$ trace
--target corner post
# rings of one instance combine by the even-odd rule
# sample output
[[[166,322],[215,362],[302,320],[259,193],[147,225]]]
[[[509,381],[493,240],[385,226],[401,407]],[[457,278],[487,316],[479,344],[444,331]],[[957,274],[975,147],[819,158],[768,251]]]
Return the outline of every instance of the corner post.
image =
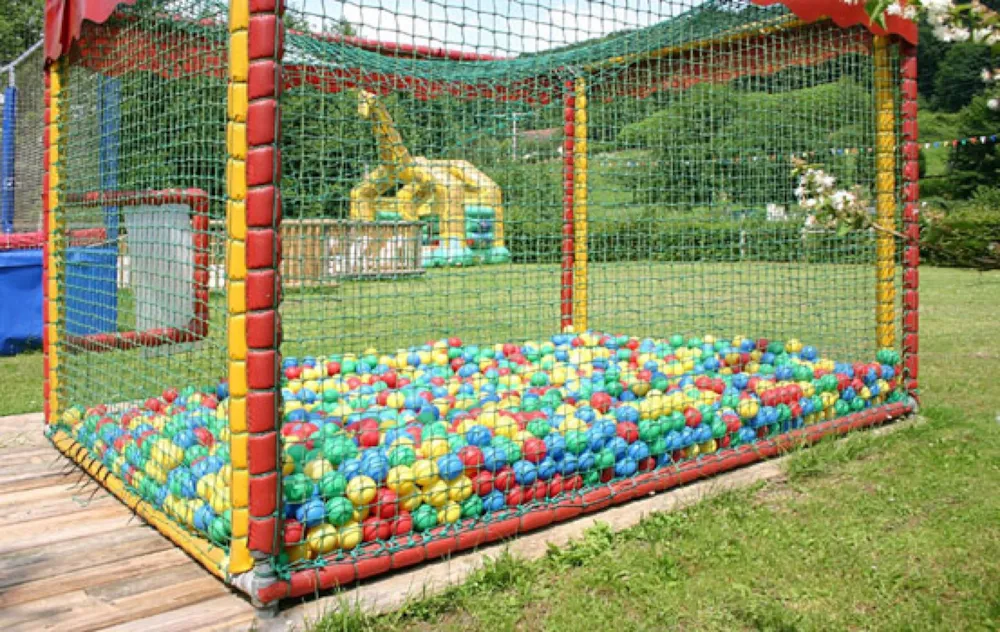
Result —
[[[573,285],[573,325],[576,332],[585,331],[588,327],[588,280],[589,270],[588,247],[588,104],[586,80],[581,77],[576,80],[575,87],[573,173],[573,218],[574,232]]]
[[[920,229],[919,220],[919,154],[918,97],[918,67],[916,46],[904,42],[901,46],[901,63],[900,74],[902,82],[902,132],[904,141],[903,189],[903,230],[906,240],[903,259],[903,337],[902,354],[903,374],[901,378],[903,385],[909,394],[916,399],[919,386],[919,260]]]
[[[58,212],[61,187],[61,150],[64,143],[60,127],[64,120],[64,107],[66,80],[66,58],[60,58],[47,65],[45,75],[45,115],[43,139],[43,228],[46,238],[43,250],[43,329],[44,413],[46,424],[51,425],[57,422],[62,412],[59,397],[59,353],[60,289],[63,266],[61,258],[64,253],[62,218]]]
[[[876,213],[878,226],[894,230],[897,204],[896,169],[896,128],[894,87],[897,74],[891,62],[891,38],[877,35],[874,39],[874,81],[876,117]],[[896,297],[895,280],[896,254],[895,237],[886,231],[877,231],[876,242],[876,340],[878,349],[894,349],[896,344]]]
[[[560,322],[562,330],[573,330],[574,304],[575,240],[575,178],[576,98],[576,87],[574,81],[567,81],[564,85],[564,104],[563,181],[563,210],[561,279],[560,306],[561,318]]]

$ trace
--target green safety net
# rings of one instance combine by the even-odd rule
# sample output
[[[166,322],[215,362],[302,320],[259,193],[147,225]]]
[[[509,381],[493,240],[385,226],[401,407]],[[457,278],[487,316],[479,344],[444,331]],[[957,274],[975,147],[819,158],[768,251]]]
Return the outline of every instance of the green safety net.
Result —
[[[63,78],[60,116],[55,119],[61,141],[58,164],[55,249],[59,340],[55,345],[61,413],[50,430],[66,432],[149,506],[161,509],[192,533],[198,531],[220,545],[228,544],[228,516],[230,500],[228,473],[219,469],[229,462],[228,419],[215,403],[226,395],[219,386],[227,375],[226,288],[224,272],[227,32],[222,28],[198,29],[196,37],[183,20],[226,20],[225,5],[197,0],[171,1],[125,7],[104,25],[86,23],[71,55],[59,61]]]
[[[782,8],[761,8],[745,0],[602,2],[295,0],[286,3],[280,135],[282,222],[280,497],[275,510],[284,523],[269,582],[323,567],[364,569],[368,560],[530,515],[561,501],[591,507],[599,490],[618,498],[627,482],[654,472],[672,471],[793,430],[900,401],[898,349],[876,345],[875,232],[814,226],[792,168],[807,162],[874,207],[876,130],[873,37],[861,27],[842,29],[828,22],[799,24]],[[61,300],[60,393],[70,412],[59,424],[147,500],[193,532],[225,547],[230,529],[225,323],[224,200],[227,7],[222,2],[175,1],[125,8],[105,26],[89,26],[69,67],[60,255],[66,262]],[[208,261],[207,334],[194,340],[110,351],[68,334],[79,320],[96,319],[118,335],[137,329],[140,311],[160,305],[161,317],[189,315],[191,284],[171,282],[195,260],[176,211],[140,213],[82,199],[91,192],[198,188],[208,197]],[[81,247],[102,253],[94,274],[115,274],[73,299],[71,254]],[[123,279],[141,253],[153,267],[145,294]],[[107,126],[107,83],[119,89],[120,126]],[[98,244],[76,244],[73,229],[104,229]],[[118,149],[111,183],[105,150],[111,137]]]
[[[763,9],[745,1],[666,2],[658,4],[494,2],[474,7],[459,3],[288,4],[282,137],[283,257],[284,554],[277,566],[279,577],[333,565],[339,578],[365,575],[371,560],[488,527],[506,533],[512,515],[522,529],[539,510],[571,499],[588,508],[602,489],[616,496],[647,468],[678,469],[691,460],[722,458],[720,450],[901,397],[887,379],[898,356],[875,344],[875,233],[814,227],[796,192],[795,160],[813,165],[874,206],[876,133],[873,37],[864,28],[841,29],[830,23],[796,26],[784,8]],[[766,395],[762,413],[739,399],[754,373],[778,384],[808,385],[791,406]],[[857,395],[817,376],[816,366],[853,374],[844,362],[883,363]],[[587,122],[585,150],[575,123]],[[583,281],[581,241],[589,266]],[[566,238],[577,237],[567,259]]]

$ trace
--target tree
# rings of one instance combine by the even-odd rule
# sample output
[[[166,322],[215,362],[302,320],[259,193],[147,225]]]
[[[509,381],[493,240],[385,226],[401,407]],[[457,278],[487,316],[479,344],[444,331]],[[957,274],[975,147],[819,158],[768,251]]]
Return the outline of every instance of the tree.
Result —
[[[45,3],[38,0],[17,2],[8,0],[0,3],[0,66],[12,60],[41,38],[43,34],[44,22],[43,12]]]
[[[987,46],[973,42],[962,42],[951,47],[940,61],[934,79],[934,95],[933,104],[935,108],[951,112],[957,112],[970,103],[973,98],[985,90],[986,85],[982,77],[983,69],[992,67],[992,54]]]
[[[995,187],[1000,178],[1000,155],[997,151],[996,143],[974,143],[966,141],[953,148],[950,160],[949,189],[954,196],[960,199],[968,198],[980,186]],[[959,133],[965,138],[981,136],[985,130],[996,130],[1000,122],[1000,113],[988,107],[986,95],[979,95],[961,112]]]
[[[932,103],[935,95],[935,80],[940,62],[952,45],[933,37],[933,30],[926,20],[921,20],[919,27],[920,44],[917,50],[918,62],[918,84],[919,94]]]

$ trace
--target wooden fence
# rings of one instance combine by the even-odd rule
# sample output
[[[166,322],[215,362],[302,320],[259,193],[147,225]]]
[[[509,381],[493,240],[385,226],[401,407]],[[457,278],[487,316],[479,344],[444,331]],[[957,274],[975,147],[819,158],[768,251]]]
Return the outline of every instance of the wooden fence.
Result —
[[[326,285],[339,279],[362,279],[394,277],[422,273],[421,258],[421,224],[416,222],[361,222],[338,220],[308,219],[304,220],[287,220],[282,223],[282,276],[287,286]]]
[[[282,276],[285,287],[310,287],[334,285],[341,280],[387,278],[422,274],[421,257],[421,222],[360,222],[344,220],[319,219],[287,220],[282,221]],[[209,225],[210,251],[209,288],[220,289],[225,286],[225,222],[214,219]],[[129,287],[131,283],[131,266],[127,234],[119,242],[118,281],[119,287]]]

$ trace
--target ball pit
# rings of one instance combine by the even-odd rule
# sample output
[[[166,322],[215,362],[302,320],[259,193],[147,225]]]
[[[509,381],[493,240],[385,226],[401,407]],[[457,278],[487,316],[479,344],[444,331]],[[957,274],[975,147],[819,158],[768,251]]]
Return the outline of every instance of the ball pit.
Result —
[[[815,348],[798,342],[705,337],[654,339],[591,333],[554,335],[549,341],[475,346],[453,338],[383,356],[375,352],[285,359],[283,365],[282,488],[286,562],[295,565],[329,555],[349,555],[367,542],[385,541],[515,511],[641,473],[903,398],[897,386],[899,355],[883,349],[872,362],[847,364],[820,357]],[[67,409],[61,420],[78,443],[139,495],[179,523],[224,547],[232,532],[227,384],[204,388],[170,389],[140,405]]]

